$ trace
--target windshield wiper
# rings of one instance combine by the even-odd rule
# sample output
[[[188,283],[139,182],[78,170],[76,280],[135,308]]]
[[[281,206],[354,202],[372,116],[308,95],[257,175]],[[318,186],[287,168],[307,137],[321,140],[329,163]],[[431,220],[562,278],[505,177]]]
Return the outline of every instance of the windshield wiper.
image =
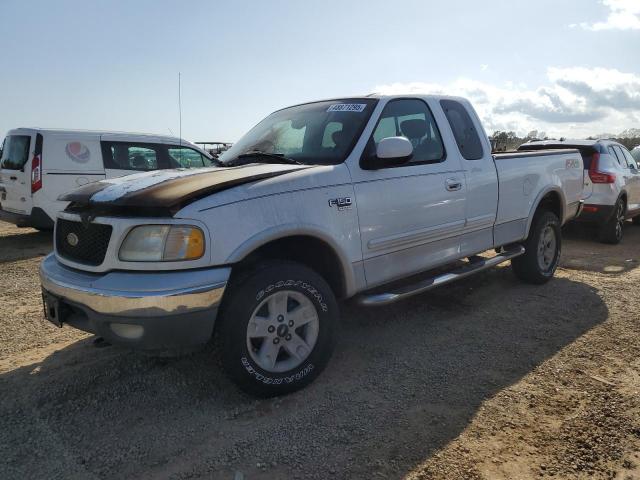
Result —
[[[261,157],[272,160],[276,160],[276,162],[264,162],[267,163],[281,163],[288,164],[303,165],[303,163],[297,160],[287,157],[282,154],[264,152],[259,150],[252,150],[241,154],[237,156],[238,159],[247,158],[257,157]]]

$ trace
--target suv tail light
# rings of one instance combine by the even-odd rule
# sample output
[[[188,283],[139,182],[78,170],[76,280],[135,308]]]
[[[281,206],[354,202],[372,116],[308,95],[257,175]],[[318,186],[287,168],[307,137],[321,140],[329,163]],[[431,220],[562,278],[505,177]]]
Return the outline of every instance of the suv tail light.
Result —
[[[589,176],[592,182],[596,184],[610,184],[615,183],[616,178],[615,174],[604,172],[599,171],[600,153],[595,153],[593,154],[589,171]]]
[[[34,155],[31,165],[31,192],[34,193],[42,188],[42,164],[41,155]]]

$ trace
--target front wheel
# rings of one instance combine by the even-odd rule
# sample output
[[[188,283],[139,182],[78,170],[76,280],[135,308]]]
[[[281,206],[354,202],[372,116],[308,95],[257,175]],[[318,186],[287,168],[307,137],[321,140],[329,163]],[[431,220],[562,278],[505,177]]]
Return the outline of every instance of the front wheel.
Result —
[[[293,262],[273,261],[256,266],[252,272],[231,284],[221,313],[219,335],[223,366],[231,378],[241,389],[253,395],[265,397],[290,393],[305,386],[318,376],[328,362],[334,346],[339,315],[335,296],[323,278],[305,266]]]
[[[548,282],[554,275],[560,260],[561,250],[561,234],[559,218],[552,212],[545,211],[536,215],[533,220],[529,235],[524,244],[525,250],[524,254],[512,260],[512,268],[517,277],[523,281],[534,284],[542,284]]]

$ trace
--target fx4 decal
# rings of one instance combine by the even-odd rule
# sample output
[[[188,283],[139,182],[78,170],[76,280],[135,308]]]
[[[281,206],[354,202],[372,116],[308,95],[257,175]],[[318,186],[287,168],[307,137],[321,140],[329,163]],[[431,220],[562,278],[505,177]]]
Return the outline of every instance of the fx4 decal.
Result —
[[[347,210],[347,209],[351,209],[352,203],[352,199],[349,197],[343,197],[339,198],[331,199],[328,202],[330,207],[337,207],[338,211]]]

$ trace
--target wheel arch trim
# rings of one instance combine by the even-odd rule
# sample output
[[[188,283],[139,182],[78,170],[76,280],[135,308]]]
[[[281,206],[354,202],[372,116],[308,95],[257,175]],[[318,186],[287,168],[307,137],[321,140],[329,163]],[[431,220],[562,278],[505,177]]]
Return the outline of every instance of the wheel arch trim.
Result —
[[[310,237],[323,243],[333,252],[338,260],[341,271],[344,288],[344,293],[347,298],[354,295],[358,290],[354,268],[347,254],[337,241],[329,235],[318,226],[310,224],[285,224],[272,227],[262,231],[252,236],[242,243],[230,254],[225,263],[232,264],[240,262],[252,253],[264,246],[272,242],[285,239],[291,237],[301,236]]]
[[[564,224],[564,220],[566,216],[566,199],[563,191],[557,186],[553,185],[542,190],[538,195],[533,203],[529,213],[527,221],[526,234],[525,238],[529,236],[531,226],[533,222],[533,219],[541,203],[549,194],[556,195],[559,197],[561,218],[559,218],[560,222],[560,226]]]

